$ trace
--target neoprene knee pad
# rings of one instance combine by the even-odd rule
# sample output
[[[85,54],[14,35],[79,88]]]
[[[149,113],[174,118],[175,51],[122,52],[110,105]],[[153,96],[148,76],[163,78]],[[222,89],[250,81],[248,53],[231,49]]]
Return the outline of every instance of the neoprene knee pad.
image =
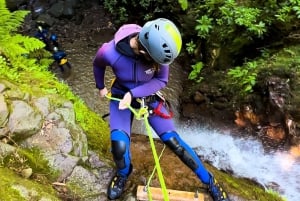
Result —
[[[118,170],[118,173],[125,176],[128,176],[130,173],[131,160],[130,153],[130,140],[128,136],[125,132],[119,130],[115,130],[111,132],[111,153],[112,151],[114,161]]]
[[[183,161],[186,165],[194,171],[198,168],[198,157],[192,149],[181,139],[177,133],[173,131],[174,132],[169,132],[161,136],[161,138],[166,145]]]
[[[173,132],[168,132],[162,135],[161,136],[162,141],[180,158],[182,162],[190,168],[200,179],[203,183],[208,184],[209,182],[209,174],[205,167],[202,163],[200,159],[192,148],[184,142],[176,132],[172,131]]]

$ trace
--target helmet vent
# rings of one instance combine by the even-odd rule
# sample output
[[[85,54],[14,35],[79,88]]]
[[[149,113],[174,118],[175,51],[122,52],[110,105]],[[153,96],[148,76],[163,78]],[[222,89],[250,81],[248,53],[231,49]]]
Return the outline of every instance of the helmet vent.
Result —
[[[148,40],[149,38],[149,32],[148,32],[144,34],[144,38]]]
[[[158,31],[160,29],[158,24],[155,24],[155,27]]]
[[[170,62],[170,59],[166,58],[164,60],[165,64],[166,63]]]

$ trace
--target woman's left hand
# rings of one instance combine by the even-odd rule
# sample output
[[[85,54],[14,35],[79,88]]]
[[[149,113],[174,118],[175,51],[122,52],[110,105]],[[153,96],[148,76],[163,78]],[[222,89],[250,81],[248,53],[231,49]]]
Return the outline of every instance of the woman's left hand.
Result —
[[[120,101],[119,105],[119,109],[122,110],[127,109],[130,104],[131,104],[132,98],[131,93],[129,92],[127,92],[124,96],[122,100]]]

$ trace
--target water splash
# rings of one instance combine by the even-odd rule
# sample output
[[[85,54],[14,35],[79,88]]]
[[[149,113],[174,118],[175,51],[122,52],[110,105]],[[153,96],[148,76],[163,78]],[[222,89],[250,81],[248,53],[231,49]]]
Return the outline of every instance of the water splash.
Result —
[[[273,153],[266,153],[260,141],[248,137],[243,139],[234,137],[230,135],[225,135],[218,131],[197,126],[179,126],[178,131],[186,142],[195,149],[198,154],[205,160],[210,161],[216,168],[231,170],[236,176],[249,178],[256,181],[267,188],[271,188],[271,186],[277,185],[276,191],[279,193],[289,201],[298,201],[300,197],[300,155],[287,152],[274,151]]]

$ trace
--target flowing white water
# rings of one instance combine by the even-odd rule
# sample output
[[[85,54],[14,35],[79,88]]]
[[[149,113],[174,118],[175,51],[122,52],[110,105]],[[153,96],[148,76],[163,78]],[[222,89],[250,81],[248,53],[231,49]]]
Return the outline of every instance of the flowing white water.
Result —
[[[229,169],[233,171],[235,176],[249,178],[254,180],[261,184],[267,188],[271,186],[278,185],[278,192],[289,201],[300,201],[300,158],[295,157],[289,153],[277,151],[273,153],[265,153],[262,145],[259,141],[250,138],[244,139],[236,138],[228,134],[223,134],[220,132],[206,128],[195,126],[179,126],[178,132],[185,141],[196,150],[199,155],[205,160],[209,161],[216,167],[220,169]]]

